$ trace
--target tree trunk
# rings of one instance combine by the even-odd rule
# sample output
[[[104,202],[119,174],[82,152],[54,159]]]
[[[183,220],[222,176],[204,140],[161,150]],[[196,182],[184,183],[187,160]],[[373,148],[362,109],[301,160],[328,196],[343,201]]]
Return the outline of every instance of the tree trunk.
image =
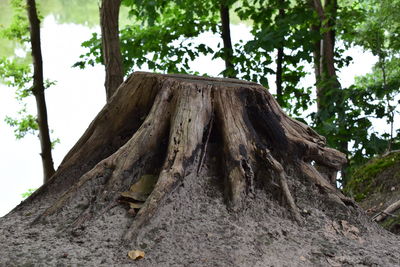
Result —
[[[313,6],[319,17],[320,21],[319,25],[314,25],[313,30],[323,31],[322,38],[319,43],[315,45],[314,57],[315,65],[315,70],[317,81],[317,108],[319,113],[326,108],[330,100],[327,98],[327,91],[333,89],[339,90],[341,86],[337,78],[334,62],[335,34],[335,30],[334,28],[336,21],[337,4],[336,0],[326,0],[324,6],[322,5],[321,0],[313,0]]]
[[[121,0],[102,0],[100,8],[100,21],[102,37],[102,44],[103,58],[106,72],[105,83],[107,101],[111,98],[117,89],[123,81],[123,63],[120,49],[119,32],[119,12]]]
[[[282,37],[282,39],[277,50],[277,68],[276,72],[277,102],[282,106],[283,104],[283,91],[282,84],[283,80],[282,78],[283,70],[284,50],[284,37]],[[280,5],[278,19],[282,21],[285,17],[285,11],[283,7],[285,3],[285,1],[284,0],[280,0],[279,3]]]
[[[236,212],[242,209],[245,202],[255,194],[255,189],[260,183],[285,203],[291,218],[301,225],[303,220],[293,189],[294,184],[303,182],[305,186],[316,185],[327,201],[344,207],[353,203],[328,182],[314,166],[314,162],[332,171],[338,171],[346,161],[344,154],[325,146],[325,140],[309,127],[288,117],[266,89],[257,84],[233,79],[208,78],[185,75],[164,75],[144,73],[134,73],[121,87],[112,99],[99,114],[82,137],[64,159],[54,179],[33,194],[27,202],[52,197],[56,200],[42,212],[34,222],[46,220],[54,216],[67,206],[76,205],[75,200],[80,199],[86,203],[83,211],[79,212],[68,227],[76,228],[91,221],[116,205],[127,205],[128,212],[137,214],[123,237],[126,242],[136,238],[137,233],[157,212],[172,192],[183,183],[190,173],[201,171],[209,148],[213,147],[221,161],[218,165],[223,171],[225,194],[229,210]]]
[[[342,107],[342,99],[338,97],[335,103],[331,97],[340,95],[341,86],[336,74],[334,54],[335,46],[335,28],[337,12],[337,0],[326,0],[323,6],[321,0],[312,0],[314,9],[319,17],[319,24],[313,25],[311,30],[322,34],[322,39],[315,43],[314,56],[314,67],[316,80],[317,98],[317,112],[316,123],[317,127],[321,127],[326,120],[330,120],[336,116],[337,127],[345,129],[345,111]],[[337,142],[336,147],[342,152],[348,155],[348,144],[346,136],[342,136],[341,140]],[[330,180],[333,185],[336,185],[336,172],[332,173],[321,166],[317,166],[321,172],[325,173],[325,176]],[[347,174],[347,164],[344,164],[341,173],[342,184],[346,184]],[[336,103],[335,112],[333,107]]]
[[[38,116],[39,136],[41,147],[41,154],[44,178],[44,184],[48,181],[55,172],[54,168],[51,149],[52,149],[48,125],[47,112],[45,97],[45,93],[43,73],[43,68],[40,39],[40,21],[37,14],[35,0],[27,0],[27,8],[30,26],[30,37],[32,50],[33,68],[34,66],[33,85],[32,91],[36,100]]]
[[[224,52],[225,70],[223,73],[224,77],[234,78],[237,76],[236,75],[233,62],[232,63],[233,57],[233,51],[231,39],[230,29],[229,6],[227,5],[225,0],[222,0],[220,4],[221,29],[221,36],[223,40],[224,47],[223,50]]]
[[[320,97],[320,92],[322,91],[321,84],[321,73],[322,75],[321,66],[321,46],[322,40],[316,40],[314,44],[313,56],[314,66],[314,71],[316,84],[317,102],[317,109],[318,111],[322,109]],[[320,24],[316,25],[312,25],[311,30],[313,32],[317,35],[318,34],[319,35],[321,31],[321,29]]]

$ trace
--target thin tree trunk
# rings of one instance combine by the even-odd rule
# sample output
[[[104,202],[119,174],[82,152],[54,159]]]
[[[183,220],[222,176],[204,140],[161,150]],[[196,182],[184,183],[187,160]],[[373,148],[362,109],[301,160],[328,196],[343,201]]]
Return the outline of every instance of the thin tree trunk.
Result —
[[[282,83],[283,79],[282,78],[283,68],[284,48],[284,37],[282,37],[282,39],[278,49],[277,50],[277,63],[276,78],[277,96],[277,100],[278,102],[282,107],[283,103],[283,90]],[[283,6],[285,2],[284,0],[280,0],[279,16],[278,19],[280,20],[284,19],[285,15],[285,11],[283,7]]]
[[[341,85],[337,77],[335,66],[334,58],[335,42],[336,33],[335,29],[338,5],[337,0],[325,0],[325,8],[326,26],[324,26],[326,30],[323,41],[323,56],[322,60],[323,66],[322,72],[326,75],[325,81],[327,85],[330,89],[339,90],[341,89]],[[338,108],[338,127],[342,129],[346,128],[346,116],[344,108],[340,108],[343,104],[344,100],[340,97],[337,104]],[[338,142],[338,149],[348,157],[349,153],[348,148],[348,136],[343,136]],[[341,175],[341,179],[343,187],[347,183],[348,171],[348,163],[346,163],[342,166]],[[324,102],[327,103],[329,97],[324,94]]]
[[[220,11],[221,21],[222,31],[221,35],[223,40],[224,46],[224,54],[225,68],[224,77],[235,78],[236,76],[233,63],[232,64],[233,56],[233,52],[231,39],[230,28],[229,7],[230,6],[226,5],[226,1],[222,0],[220,4]]]
[[[278,48],[277,53],[277,64],[276,77],[277,95],[277,100],[278,102],[282,107],[283,103],[283,90],[282,81],[283,59],[284,55],[283,46],[282,46]]]
[[[322,76],[321,69],[321,45],[322,41],[321,40],[317,40],[314,44],[313,58],[314,60],[314,70],[316,83],[317,103],[317,111],[321,110],[320,95],[322,89],[321,88],[321,74]],[[320,25],[313,25],[311,29],[312,32],[319,33],[320,31]]]
[[[390,100],[389,95],[388,93],[385,94],[386,103],[386,107],[388,111],[389,120],[390,124],[390,135],[389,137],[387,151],[391,151],[392,147],[393,137],[393,129],[394,119],[393,121],[394,115],[393,108],[390,104]],[[384,56],[379,56],[379,60],[380,66],[382,72],[383,86],[384,92],[387,92],[387,80],[386,65],[386,60]]]
[[[106,70],[105,85],[107,101],[109,100],[119,86],[123,81],[123,65],[121,53],[120,49],[119,30],[119,25],[118,23],[121,0],[102,0],[100,10],[100,21],[102,36],[102,43],[104,64]]]
[[[313,6],[320,19],[319,26],[314,26],[312,30],[319,30],[323,29],[324,31],[322,39],[319,43],[315,45],[314,57],[316,78],[317,80],[317,104],[318,112],[321,112],[326,106],[328,100],[325,98],[327,89],[332,88],[340,89],[340,84],[337,78],[334,62],[335,33],[334,26],[336,21],[337,5],[336,0],[326,0],[324,6],[322,5],[321,0],[313,0]]]
[[[41,147],[41,155],[43,167],[44,180],[45,184],[55,172],[52,159],[50,135],[48,126],[47,111],[44,91],[45,91],[43,80],[43,68],[40,39],[40,21],[37,14],[35,0],[27,0],[27,8],[30,25],[30,37],[32,49],[32,54],[34,70],[32,91],[36,100],[38,116],[39,136]]]
[[[336,33],[334,27],[336,23],[337,7],[337,0],[325,0],[325,12],[326,24],[323,21],[323,25],[326,31],[324,35],[324,42],[323,46],[324,52],[323,51],[324,57],[324,64],[329,78],[334,78],[338,82],[336,76],[336,72],[334,64],[334,57],[335,39]]]
[[[338,97],[336,111],[330,111],[329,106],[333,105],[331,97],[328,96],[332,90],[340,92],[341,86],[336,73],[334,57],[335,43],[335,35],[336,35],[334,27],[336,23],[337,9],[337,0],[326,0],[323,6],[321,0],[312,0],[313,8],[317,12],[319,19],[318,24],[311,27],[313,31],[323,32],[322,39],[315,43],[314,56],[317,96],[317,109],[318,115],[316,121],[316,125],[321,125],[326,119],[330,119],[337,115],[337,127],[341,128],[345,128],[345,111],[341,106],[344,100]],[[342,136],[342,140],[337,142],[337,148],[348,156],[348,143],[345,136]],[[347,164],[344,164],[341,173],[343,186],[346,182],[347,170]],[[336,174],[326,173],[327,178],[328,177],[332,184],[336,185]]]

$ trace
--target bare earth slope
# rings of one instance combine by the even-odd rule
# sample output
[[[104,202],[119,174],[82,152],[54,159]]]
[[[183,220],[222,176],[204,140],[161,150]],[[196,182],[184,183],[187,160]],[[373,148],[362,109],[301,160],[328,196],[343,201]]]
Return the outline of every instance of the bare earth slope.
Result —
[[[64,218],[69,218],[72,210],[63,210],[57,218],[45,224],[29,226],[39,205],[12,213],[0,219],[0,266],[120,266],[124,264],[135,266],[370,266],[400,266],[400,238],[367,221],[359,208],[353,209],[350,213],[339,209],[328,212],[329,206],[323,205],[323,199],[310,198],[312,192],[304,192],[298,187],[297,196],[309,196],[298,206],[309,207],[301,213],[306,222],[303,227],[296,224],[293,220],[282,218],[282,214],[288,213],[267,196],[266,192],[257,192],[256,197],[238,213],[229,213],[224,202],[221,182],[215,170],[209,170],[207,166],[213,166],[212,162],[206,162],[203,173],[190,175],[182,186],[173,193],[164,206],[151,222],[144,227],[136,243],[129,246],[121,246],[120,238],[131,220],[125,209],[119,206],[114,207],[85,228],[71,232],[62,228]],[[145,258],[137,261],[127,258],[127,252],[132,249],[139,249],[146,253]]]

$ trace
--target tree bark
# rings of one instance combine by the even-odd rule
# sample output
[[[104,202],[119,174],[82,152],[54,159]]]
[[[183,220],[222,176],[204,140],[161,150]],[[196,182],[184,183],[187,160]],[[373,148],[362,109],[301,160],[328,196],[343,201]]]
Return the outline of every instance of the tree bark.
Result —
[[[54,169],[51,148],[52,149],[48,125],[47,111],[45,97],[45,93],[43,73],[43,66],[41,49],[40,38],[40,21],[37,14],[35,0],[27,0],[27,8],[30,26],[30,36],[32,51],[33,66],[34,68],[32,92],[36,100],[38,116],[39,136],[41,147],[41,154],[43,168],[44,182],[45,184],[51,177],[55,171]]]
[[[56,199],[34,222],[39,222],[50,218],[79,198],[85,202],[85,209],[77,214],[68,227],[75,228],[89,222],[102,214],[113,205],[124,205],[136,215],[123,237],[126,242],[136,238],[137,233],[157,212],[164,204],[169,195],[180,185],[190,173],[201,170],[208,146],[211,142],[221,162],[211,161],[220,171],[224,182],[225,194],[229,211],[238,212],[246,201],[254,196],[256,185],[264,184],[266,189],[273,188],[273,194],[284,200],[281,204],[288,208],[288,216],[301,225],[303,220],[293,190],[294,184],[306,180],[305,186],[315,185],[326,200],[344,207],[353,203],[332,186],[314,166],[315,162],[333,171],[339,170],[346,160],[343,154],[326,146],[324,138],[302,123],[288,117],[266,89],[258,84],[234,79],[224,79],[200,77],[185,75],[163,75],[138,72],[134,74],[122,85],[115,95],[99,114],[82,137],[66,157],[51,182],[35,192],[28,201],[44,197]]]
[[[224,47],[223,50],[224,52],[225,70],[223,73],[224,77],[233,78],[237,77],[236,76],[236,75],[233,62],[232,63],[233,57],[233,51],[231,39],[230,26],[229,9],[229,5],[225,4],[228,1],[222,0],[220,4],[221,29],[221,36],[223,40]]]
[[[106,75],[105,80],[106,97],[108,101],[113,95],[123,81],[123,63],[120,49],[119,30],[119,12],[121,0],[102,0],[100,8],[100,21],[102,37],[102,49]]]
[[[282,78],[283,70],[284,50],[284,38],[283,36],[280,44],[277,50],[277,63],[276,78],[277,96],[277,100],[280,105],[283,105],[283,87],[282,83],[283,79]],[[279,3],[280,5],[278,19],[282,21],[285,17],[285,11],[283,6],[286,2],[284,0],[280,0]]]
[[[400,200],[398,200],[390,205],[384,210],[376,215],[373,220],[377,222],[380,222],[384,220],[387,216],[392,215],[390,214],[394,212],[399,209],[400,209]]]
[[[335,46],[335,28],[337,12],[337,0],[326,0],[323,6],[321,0],[312,0],[313,7],[319,18],[319,22],[317,25],[313,25],[311,30],[320,34],[322,31],[322,38],[315,43],[315,48],[313,53],[314,59],[314,66],[316,82],[317,96],[317,115],[316,122],[317,126],[322,125],[326,119],[327,120],[337,116],[338,123],[337,127],[344,129],[346,125],[342,125],[345,120],[345,111],[340,108],[342,99],[337,100],[336,105],[337,103],[336,111],[332,111],[332,105],[334,104],[330,95],[333,95],[332,91],[338,91],[334,94],[340,94],[341,86],[336,74],[334,54]],[[348,143],[345,136],[342,136],[342,140],[337,142],[337,148],[348,156]],[[324,174],[330,179],[332,184],[336,185],[336,173],[330,173],[329,171]],[[347,169],[347,165],[346,163],[341,171],[342,183],[346,183]],[[323,166],[318,166],[321,172],[323,172]]]
[[[315,65],[315,70],[317,81],[317,105],[318,113],[325,109],[330,100],[326,98],[327,90],[332,89],[340,89],[340,84],[337,78],[334,62],[335,35],[335,31],[334,27],[336,22],[337,4],[336,0],[326,0],[324,6],[322,5],[321,0],[313,0],[313,6],[318,15],[320,20],[319,25],[314,25],[313,30],[323,31],[322,38],[319,43],[315,45],[314,57]]]
[[[321,46],[322,40],[318,39],[314,44],[313,56],[314,62],[314,71],[316,84],[317,96],[317,110],[321,110],[321,108],[320,93],[322,91],[321,84],[321,73],[322,75],[321,66]],[[317,35],[318,33],[319,35],[321,31],[321,27],[319,23],[318,25],[312,25],[311,30],[313,32]]]

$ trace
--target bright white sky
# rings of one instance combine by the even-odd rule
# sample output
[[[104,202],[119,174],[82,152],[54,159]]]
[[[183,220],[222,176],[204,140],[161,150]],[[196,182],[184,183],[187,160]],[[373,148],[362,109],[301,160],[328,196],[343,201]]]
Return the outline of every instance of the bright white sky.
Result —
[[[92,32],[99,29],[90,29],[82,25],[68,24],[57,24],[53,17],[49,16],[42,22],[42,47],[45,78],[56,80],[57,84],[46,91],[46,98],[47,102],[50,128],[54,130],[53,137],[60,138],[61,143],[56,145],[53,154],[56,168],[65,155],[76,142],[105,103],[104,76],[104,69],[100,66],[83,70],[71,67],[78,59],[83,50],[80,45],[82,41],[89,39]],[[39,188],[42,182],[42,168],[39,154],[40,150],[39,142],[36,136],[27,136],[21,140],[16,140],[12,129],[4,123],[5,115],[12,116],[20,109],[14,98],[14,90],[0,84],[0,146],[3,151],[0,155],[0,216],[5,215],[22,200],[21,194],[32,188]],[[353,76],[362,75],[370,71],[371,67],[375,60],[371,54],[365,53],[360,49],[352,49],[347,53],[355,59],[354,63],[341,71],[340,76],[343,87],[353,83]],[[215,76],[223,70],[224,65],[221,60],[211,61],[211,57],[204,57],[195,61],[192,66],[201,73],[207,73]],[[237,42],[240,38],[245,40],[250,38],[249,29],[244,25],[231,25],[232,36],[233,42]],[[220,42],[219,37],[205,34],[200,37],[210,44]],[[313,74],[303,82],[309,86],[313,84]],[[33,114],[35,113],[35,102],[30,102],[29,106]],[[275,83],[271,79],[270,84],[272,92]]]

